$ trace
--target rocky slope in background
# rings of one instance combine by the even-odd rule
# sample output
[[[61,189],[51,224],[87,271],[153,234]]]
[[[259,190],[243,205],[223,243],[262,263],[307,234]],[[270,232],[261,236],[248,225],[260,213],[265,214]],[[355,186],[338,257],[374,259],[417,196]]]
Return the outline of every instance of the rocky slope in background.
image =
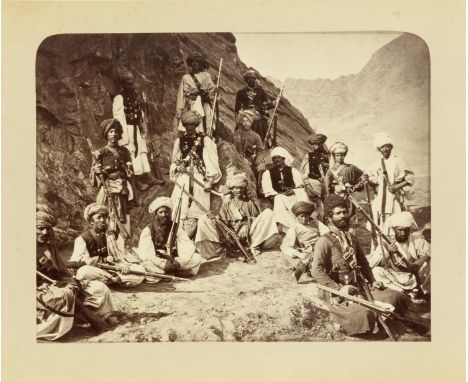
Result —
[[[346,142],[350,145],[349,161],[364,167],[377,157],[372,145],[372,135],[381,131],[386,131],[394,137],[396,151],[420,174],[429,175],[429,150],[430,64],[429,50],[423,40],[413,34],[403,34],[374,53],[370,60],[359,73],[340,77],[334,80],[326,79],[309,80],[293,79],[286,79],[284,92],[285,96],[304,113],[313,129],[326,134],[329,138],[327,143],[331,144],[338,140]]]
[[[126,68],[135,73],[137,86],[146,93],[148,101],[151,138],[155,148],[160,168],[167,173],[175,135],[172,128],[177,89],[181,78],[188,69],[184,61],[191,51],[200,51],[207,56],[212,76],[216,80],[219,59],[224,58],[221,84],[220,121],[228,128],[223,130],[224,141],[218,145],[220,164],[224,174],[232,166],[249,171],[245,161],[240,158],[229,143],[233,126],[235,94],[244,84],[242,73],[247,69],[238,56],[234,36],[229,33],[212,33],[207,34],[132,34],[68,35],[54,35],[43,41],[38,50],[36,65],[37,120],[37,199],[50,205],[57,215],[59,222],[57,233],[60,243],[68,245],[84,226],[82,215],[85,206],[95,198],[96,191],[91,185],[88,179],[92,158],[85,138],[90,138],[95,149],[104,144],[104,140],[100,137],[99,125],[102,120],[111,117],[112,96],[120,90],[117,82],[119,69]],[[279,135],[278,143],[288,149],[298,159],[302,159],[307,146],[306,139],[311,130],[306,118],[285,98],[278,108]],[[168,183],[164,186],[153,188],[145,197],[143,206],[133,210],[134,239],[149,219],[145,209],[155,195],[169,195],[173,186]],[[274,100],[279,91],[270,81],[262,78],[262,83],[268,95]]]

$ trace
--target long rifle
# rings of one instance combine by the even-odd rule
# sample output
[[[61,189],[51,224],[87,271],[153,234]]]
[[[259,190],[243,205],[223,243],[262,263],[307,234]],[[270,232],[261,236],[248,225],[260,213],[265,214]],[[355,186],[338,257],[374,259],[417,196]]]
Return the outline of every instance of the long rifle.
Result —
[[[347,294],[320,284],[316,284],[318,288],[348,300],[365,307],[375,312],[380,316],[385,318],[394,319],[399,321],[403,323],[408,323],[413,325],[419,329],[421,329],[421,332],[427,332],[430,328],[422,322],[407,318],[402,316],[395,312],[389,307],[385,307],[361,298]]]
[[[188,171],[185,172],[185,174],[188,175],[191,180],[195,183],[204,188],[205,186],[205,184],[196,178],[195,177],[192,172]],[[220,197],[224,197],[225,194],[222,193],[211,189],[210,192],[211,193],[216,196]]]
[[[369,209],[370,216],[373,216],[372,206],[370,197],[370,193],[369,189],[368,182],[365,182],[365,187],[367,198]],[[373,225],[371,225],[372,243],[373,241],[374,248],[376,248],[378,244],[377,241],[377,237],[375,229]]]
[[[393,243],[388,236],[384,234],[380,228],[353,197],[333,169],[330,170],[333,176],[339,185],[344,189],[347,194],[348,198],[351,202],[365,217],[380,236],[389,246]],[[390,253],[391,259],[397,266],[409,271],[410,267],[409,263],[400,251],[396,251],[398,252]]]
[[[208,131],[207,130],[207,135],[211,138],[212,138],[213,124],[214,124],[215,116],[215,110],[217,106],[218,100],[218,96],[217,92],[219,91],[220,79],[223,60],[221,57],[218,72],[217,81],[215,90],[216,92],[215,97],[213,102],[212,113],[211,119]]]
[[[281,88],[280,92],[277,98],[275,107],[274,108],[272,115],[267,131],[263,142],[264,146],[266,145],[267,139],[268,141],[270,131],[273,124],[274,118],[284,89],[284,83]]]
[[[180,214],[181,213],[182,201],[183,190],[185,189],[185,185],[184,185],[181,192],[178,203],[173,220],[171,227],[166,244],[166,256],[170,259],[174,260],[172,253],[173,248],[179,226]]]
[[[109,190],[106,182],[102,173],[96,174],[98,177],[101,183],[106,196],[109,201],[111,212],[117,225],[124,240],[125,246],[128,251],[138,259],[140,258],[137,253],[133,249],[131,245],[131,238],[123,223],[120,221],[114,199],[113,199],[112,195]],[[96,162],[100,159],[94,154],[91,141],[88,137],[87,142],[93,156]]]
[[[133,270],[130,269],[129,272],[131,274],[139,275],[147,277],[151,277],[170,280],[173,281],[192,281],[189,279],[183,278],[170,275],[163,274],[152,272]],[[96,263],[92,265],[94,266],[105,270],[116,272],[117,272],[121,271],[121,267],[103,263]]]
[[[188,192],[185,190],[176,182],[175,185],[182,189],[182,192],[188,196],[190,200],[196,203],[202,212],[206,213],[210,218],[212,218],[217,225],[233,239],[245,258],[249,263],[256,263],[254,255],[250,252],[250,248],[248,251],[244,248],[238,235],[219,218],[206,208]]]

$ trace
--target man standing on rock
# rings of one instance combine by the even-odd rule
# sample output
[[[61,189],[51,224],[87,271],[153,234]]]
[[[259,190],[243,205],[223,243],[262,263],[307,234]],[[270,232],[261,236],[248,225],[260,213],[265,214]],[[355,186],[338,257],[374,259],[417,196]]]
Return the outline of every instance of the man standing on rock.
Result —
[[[168,243],[168,241],[173,224],[172,215],[173,204],[170,198],[166,197],[157,197],[149,206],[149,213],[154,214],[153,221],[143,229],[140,235],[138,252],[140,257],[143,261],[143,265],[148,272],[161,273],[161,274],[168,273],[181,272],[192,276],[197,274],[200,266],[204,261],[200,254],[196,252],[195,244],[189,238],[184,230],[177,225],[174,234],[175,239],[173,243]]]
[[[160,184],[164,182],[153,177],[148,159],[147,152],[148,152],[146,142],[144,138],[147,132],[143,130],[143,121],[144,117],[143,106],[143,102],[136,90],[134,84],[134,76],[130,71],[126,71],[121,74],[120,80],[123,91],[114,97],[112,109],[113,117],[119,121],[122,127],[122,135],[119,141],[119,145],[126,147],[130,152],[134,175],[136,176],[136,185],[140,191],[146,191],[151,185]]]
[[[196,132],[197,127],[201,121],[201,116],[195,110],[185,111],[182,116],[181,120],[186,131],[182,136],[175,140],[170,171],[170,180],[176,183],[181,187],[175,186],[171,198],[174,205],[179,198],[180,194],[180,189],[183,187],[198,200],[205,209],[210,210],[210,191],[214,185],[220,180],[222,174],[220,170],[216,144],[208,137]],[[182,197],[182,204],[180,217],[181,224],[191,238],[194,237],[198,218],[205,214],[196,203],[192,203],[190,199],[184,194]]]
[[[323,214],[322,199],[325,194],[323,186],[324,178],[329,166],[329,154],[324,145],[324,144],[327,139],[326,135],[314,133],[308,138],[308,143],[312,146],[312,150],[306,154],[301,165],[300,169],[307,194],[312,202],[317,206],[316,212],[321,221],[323,218]]]
[[[260,212],[259,208],[255,202],[247,196],[247,188],[248,182],[244,173],[229,176],[226,185],[231,192],[229,196],[224,200],[219,212],[219,218],[238,235],[245,247],[250,248],[252,255],[259,255],[261,246],[278,231],[275,223],[273,211],[270,208]],[[211,220],[209,216],[205,215],[199,219],[197,232],[195,240],[196,247],[205,259],[209,260],[221,256],[225,250],[224,246],[215,223]]]
[[[375,279],[360,245],[355,236],[348,231],[350,219],[347,209],[346,201],[341,197],[333,194],[324,199],[324,209],[329,221],[330,232],[319,238],[315,245],[312,266],[312,277],[320,284],[350,295],[358,295],[363,292],[363,282],[369,283],[374,299],[392,305],[397,313],[403,313],[407,310],[408,299],[404,294],[390,289],[384,289],[383,284]],[[340,324],[348,335],[355,335],[372,333],[377,319],[377,314],[359,304],[348,304],[340,298],[336,298],[329,293],[320,289],[320,297],[325,299],[328,304],[331,315]]]
[[[268,128],[268,117],[267,110],[273,107],[273,106],[268,100],[266,93],[262,87],[258,85],[256,70],[247,70],[244,75],[244,79],[247,85],[246,87],[238,91],[236,98],[235,109],[236,120],[237,119],[239,111],[244,110],[251,110],[254,116],[254,120],[252,126],[252,130],[258,134],[262,142],[264,141]]]
[[[374,140],[374,146],[381,155],[380,159],[374,162],[364,179],[369,181],[370,184],[377,188],[376,196],[372,202],[372,208],[374,215],[374,221],[383,227],[387,217],[394,213],[407,210],[406,202],[407,194],[410,188],[414,183],[414,173],[405,162],[402,158],[392,154],[393,146],[393,142],[390,136],[386,133],[380,133],[375,135]]]
[[[255,118],[255,111],[247,109],[246,110],[242,110],[238,113],[238,117],[241,127],[234,132],[234,143],[236,150],[244,156],[248,160],[257,181],[256,187],[259,187],[258,181],[265,168],[265,157],[264,159],[265,152],[262,140],[258,134],[252,130],[252,124]]]
[[[122,127],[120,123],[117,119],[106,119],[101,124],[102,136],[106,139],[107,143],[104,147],[100,148],[95,155],[95,161],[91,171],[91,178],[93,185],[99,187],[99,191],[96,198],[97,204],[107,205],[109,209],[116,207],[117,211],[113,211],[112,219],[119,219],[121,223],[125,225],[127,232],[130,233],[130,219],[129,210],[131,207],[131,202],[135,200],[134,190],[131,184],[133,173],[132,166],[131,155],[127,148],[123,146],[119,146],[118,142],[122,135]],[[111,230],[117,231],[117,222],[111,220]],[[113,201],[109,200],[105,187],[106,187],[112,197]]]
[[[199,124],[196,127],[196,132],[199,133],[207,134],[212,118],[212,99],[214,96],[215,85],[209,72],[206,71],[208,64],[205,57],[200,52],[192,52],[187,59],[187,63],[191,68],[191,72],[183,76],[179,86],[178,95],[177,93],[175,124],[180,132],[185,132],[185,127],[181,120],[182,116],[185,111],[192,110],[197,112],[201,117]],[[213,122],[213,129],[215,129],[216,124]]]
[[[265,196],[273,199],[274,206],[273,208],[275,220],[280,226],[279,228],[284,232],[290,227],[295,224],[295,217],[291,210],[292,206],[299,201],[310,201],[304,189],[304,185],[299,171],[290,166],[294,159],[285,148],[277,147],[271,151],[272,163],[273,167],[263,173],[262,180],[262,189]]]
[[[109,285],[116,284],[120,286],[131,287],[138,285],[144,281],[145,277],[133,274],[128,274],[130,270],[143,272],[146,270],[139,264],[139,259],[134,255],[128,253],[124,246],[122,237],[109,229],[108,222],[109,212],[106,206],[96,203],[92,203],[85,208],[84,217],[89,225],[89,229],[76,238],[73,253],[70,260],[75,263],[76,273],[76,278],[81,281],[99,280]],[[111,273],[104,269],[99,268],[99,264],[115,265],[120,271]]]
[[[37,339],[54,340],[66,334],[72,328],[76,312],[80,314],[91,323],[95,329],[100,330],[104,329],[106,325],[115,323],[114,306],[110,290],[100,281],[91,281],[78,284],[72,277],[68,269],[68,265],[59,254],[54,243],[54,235],[53,228],[58,222],[48,207],[40,205],[36,209],[36,231],[37,235],[36,256],[36,264],[38,273],[37,282]]]

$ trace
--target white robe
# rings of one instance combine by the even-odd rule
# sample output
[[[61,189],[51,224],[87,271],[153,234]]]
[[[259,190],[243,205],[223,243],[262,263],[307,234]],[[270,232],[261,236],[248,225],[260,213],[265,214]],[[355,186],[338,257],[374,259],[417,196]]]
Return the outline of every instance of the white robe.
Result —
[[[193,275],[197,274],[200,266],[204,261],[200,255],[196,250],[194,243],[190,240],[185,231],[180,227],[176,236],[177,255],[176,259],[180,265],[180,270],[188,270]],[[138,250],[139,256],[143,261],[142,264],[148,272],[151,272],[164,274],[164,268],[166,264],[166,260],[157,256],[151,236],[150,228],[145,226],[140,235]]]
[[[294,195],[289,196],[278,194],[273,188],[270,175],[270,171],[266,170],[263,174],[262,179],[262,189],[266,197],[267,196],[274,196],[274,205],[273,210],[276,223],[277,222],[288,228],[295,224],[295,217],[291,210],[292,206],[299,201],[304,201],[309,202],[309,198],[304,188],[298,188],[294,189]],[[292,175],[295,187],[303,186],[303,181],[301,175],[297,169],[292,168]]]
[[[135,126],[127,124],[124,109],[123,95],[118,95],[114,97],[112,109],[113,117],[119,121],[123,129],[122,137],[119,141],[119,145],[126,147],[130,151],[131,155],[133,169],[134,175],[141,175],[151,171],[147,155],[148,150],[145,141],[141,135],[140,129],[137,129],[136,135],[138,147],[138,154],[136,157],[135,154],[136,148],[134,140],[134,132]],[[142,112],[142,118],[143,116],[143,110]]]
[[[203,159],[206,171],[206,178],[213,181],[213,184],[218,182],[221,178],[222,174],[220,170],[216,144],[209,137],[204,137],[203,146]],[[177,168],[176,161],[180,160],[182,155],[180,148],[180,140],[178,137],[175,142],[172,157],[172,162],[170,168],[170,177],[171,181],[175,182],[189,192],[190,178],[186,173],[177,173]],[[182,202],[180,218],[182,220],[193,218],[198,218],[206,213],[194,202],[191,202],[189,209],[189,197],[185,193],[182,197]],[[210,210],[210,192],[206,192],[202,187],[193,181],[193,195],[196,200],[202,204],[205,209]],[[181,188],[175,185],[171,197],[174,206],[178,205],[178,201],[181,194]],[[202,183],[205,184],[203,177],[194,164],[193,169],[193,176]]]
[[[298,258],[305,263],[310,262],[313,252],[315,244],[319,237],[329,232],[329,228],[318,220],[318,231],[313,227],[302,224],[296,221],[295,224],[288,229],[280,247],[281,251],[286,255],[292,258]]]
[[[187,96],[191,93],[197,92],[198,90],[190,74],[184,74],[180,83],[176,103],[176,117],[179,121],[178,128],[179,131],[187,131],[180,121],[183,112],[189,110],[196,110],[201,116],[205,117],[207,128],[208,130],[210,126],[212,117],[212,111],[210,103],[202,103],[201,97],[198,95],[195,100],[192,100]],[[203,71],[195,74],[195,76],[198,80],[202,89],[206,90],[211,95],[215,87],[215,85],[210,74],[207,72]],[[202,133],[205,133],[203,126],[203,122],[201,122],[195,131]],[[215,128],[215,124],[213,121],[213,131]]]
[[[374,162],[368,172],[369,180],[373,183],[378,184],[377,194],[372,202],[372,209],[374,216],[374,220],[377,222],[383,223],[382,219],[379,218],[384,214],[383,219],[396,212],[400,212],[401,208],[396,195],[384,189],[384,176],[381,163],[381,159]],[[405,180],[412,186],[414,183],[414,175],[402,158],[392,155],[388,159],[384,159],[386,169],[388,177],[388,181],[391,184]],[[410,187],[406,186],[399,190],[400,200],[405,204],[408,191],[409,191]],[[382,208],[382,204],[384,191],[386,194],[386,200],[384,208]]]
[[[126,262],[125,257],[126,250],[124,246],[123,240],[120,235],[115,241],[111,235],[107,235],[107,246],[109,255],[113,257],[117,266],[124,266],[129,267],[130,270],[144,272],[145,270],[143,266],[139,264]],[[89,281],[94,280],[98,280],[106,284],[112,279],[112,274],[105,270],[91,265],[85,265],[76,270],[76,278],[81,281],[85,280]],[[75,240],[73,253],[70,260],[73,261],[89,261],[91,257],[87,249],[84,239],[79,235]],[[117,272],[124,286],[132,287],[141,284],[144,280],[146,276],[131,274],[124,274]]]

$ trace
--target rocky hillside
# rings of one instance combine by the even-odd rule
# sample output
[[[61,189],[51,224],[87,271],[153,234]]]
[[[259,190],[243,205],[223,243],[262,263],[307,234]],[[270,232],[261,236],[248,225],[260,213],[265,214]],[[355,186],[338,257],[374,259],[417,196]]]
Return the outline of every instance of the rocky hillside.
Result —
[[[230,129],[234,127],[233,112],[236,91],[244,85],[242,73],[247,69],[238,56],[234,36],[229,33],[212,33],[208,34],[117,34],[85,35],[58,35],[47,38],[38,48],[36,66],[37,122],[37,200],[48,203],[57,214],[60,222],[57,232],[61,244],[70,244],[73,238],[84,226],[82,215],[83,208],[94,199],[96,191],[91,185],[88,179],[91,163],[91,154],[85,138],[90,138],[95,149],[104,144],[99,131],[99,125],[102,120],[111,117],[112,96],[120,90],[117,81],[119,71],[124,67],[136,73],[137,86],[146,93],[148,101],[151,139],[154,145],[159,165],[163,172],[167,172],[175,134],[172,127],[177,90],[181,77],[189,70],[184,60],[191,51],[200,51],[207,56],[212,76],[216,79],[219,59],[224,58],[221,85],[220,120],[226,128],[223,133],[224,140],[218,146],[221,167],[224,173],[231,166],[247,170],[246,162],[238,156],[230,143]],[[311,130],[307,121],[299,111],[284,98],[278,110],[279,132],[278,143],[288,149],[297,158],[302,158],[307,146],[306,139]],[[169,195],[173,186],[167,182],[165,186],[153,188],[145,197],[143,206],[133,210],[132,219],[136,227],[134,237],[148,220],[146,207],[155,195]],[[269,80],[263,78],[262,83],[268,95],[274,100],[279,91]]]
[[[342,140],[350,145],[349,160],[364,167],[375,158],[375,152],[372,146],[372,135],[381,131],[387,131],[394,137],[396,151],[421,174],[429,175],[429,150],[430,64],[429,51],[425,43],[415,35],[403,34],[374,53],[370,60],[359,73],[340,77],[334,80],[326,79],[309,80],[287,79],[284,91],[285,96],[304,113],[313,129],[326,134],[329,138],[327,143],[331,144],[337,140]]]

